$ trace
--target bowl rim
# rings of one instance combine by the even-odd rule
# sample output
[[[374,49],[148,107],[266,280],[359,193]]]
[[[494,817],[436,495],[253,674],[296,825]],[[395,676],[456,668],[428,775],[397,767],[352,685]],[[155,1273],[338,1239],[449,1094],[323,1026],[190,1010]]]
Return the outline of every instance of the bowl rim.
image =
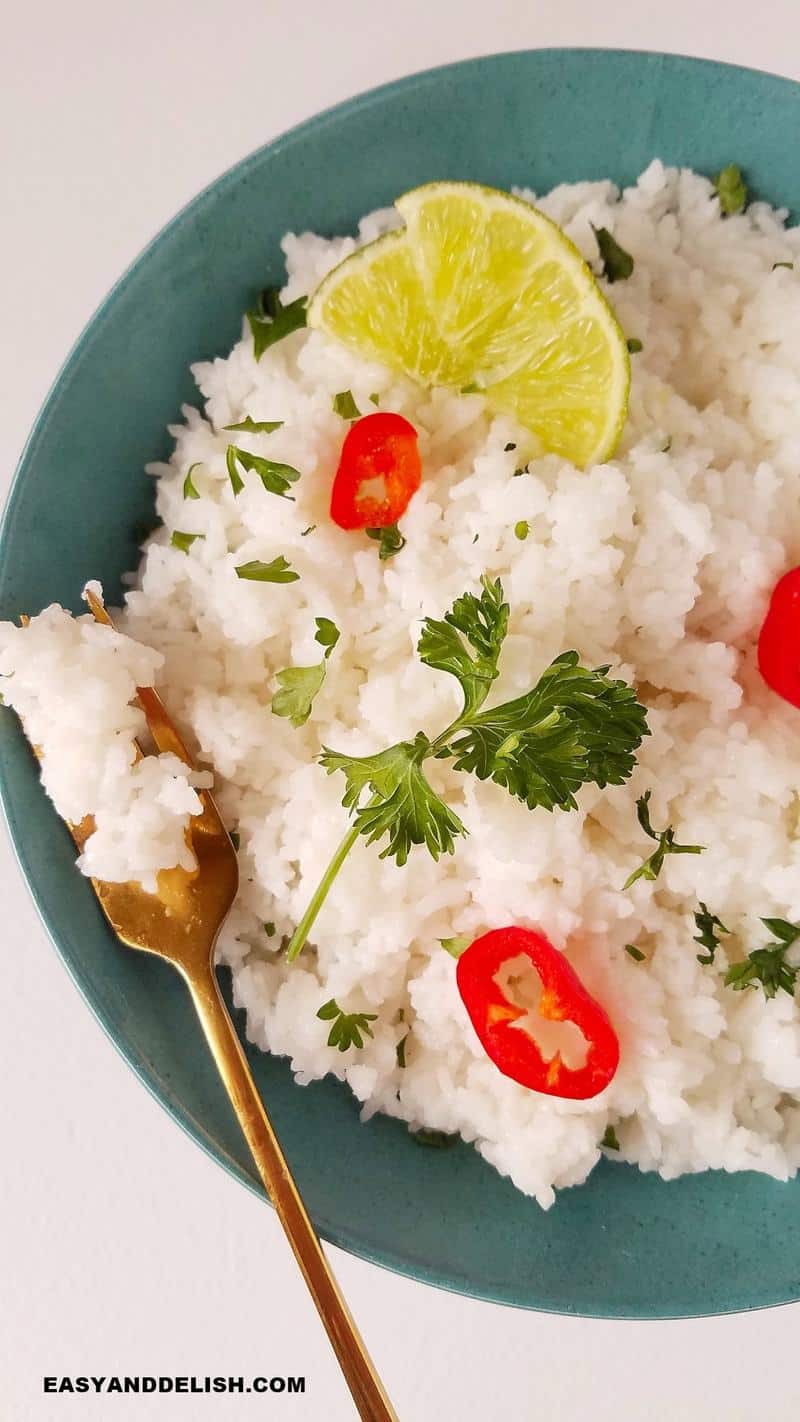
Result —
[[[80,330],[57,369],[21,449],[0,516],[0,578],[5,567],[27,465],[34,457],[45,427],[60,402],[61,385],[81,360],[90,336],[104,325],[118,296],[171,233],[212,194],[218,197],[260,163],[266,153],[273,153],[347,115],[369,109],[397,93],[407,94],[444,76],[476,68],[488,62],[516,61],[522,56],[634,58],[707,71],[724,70],[746,76],[760,76],[789,89],[800,90],[800,82],[770,70],[678,52],[611,46],[547,46],[496,51],[416,70],[338,101],[266,140],[212,178],[159,227],[104,294]],[[260,1182],[227,1153],[217,1140],[211,1139],[162,1078],[146,1075],[146,1064],[133,1046],[117,1034],[117,1025],[96,994],[92,977],[66,955],[59,940],[63,931],[45,905],[18,826],[18,815],[4,757],[0,757],[0,802],[11,848],[38,916],[63,968],[112,1045],[153,1099],[203,1152],[261,1201],[271,1204]],[[623,1321],[658,1322],[674,1319],[716,1317],[777,1307],[800,1300],[800,1283],[793,1293],[775,1294],[751,1304],[740,1301],[710,1310],[687,1309],[648,1315],[609,1306],[576,1308],[529,1302],[505,1293],[499,1283],[493,1286],[465,1281],[419,1259],[410,1259],[387,1244],[374,1242],[350,1226],[316,1213],[315,1226],[321,1238],[358,1258],[412,1280],[483,1301],[547,1314]]]

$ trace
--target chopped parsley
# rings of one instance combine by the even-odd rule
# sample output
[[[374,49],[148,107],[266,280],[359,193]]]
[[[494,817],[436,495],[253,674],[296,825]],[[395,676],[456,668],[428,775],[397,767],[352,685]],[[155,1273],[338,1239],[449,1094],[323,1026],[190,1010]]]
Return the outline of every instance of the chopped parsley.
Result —
[[[731,966],[725,974],[724,983],[738,991],[761,984],[766,998],[774,998],[780,989],[794,996],[797,976],[799,968],[786,962],[786,954],[800,936],[800,926],[778,918],[764,918],[760,920],[777,941],[768,943],[766,947],[751,952],[744,961]]]
[[[458,959],[461,955],[470,945],[473,940],[470,936],[464,935],[455,936],[438,940],[441,946],[454,958]]]
[[[794,270],[794,263],[791,261],[777,261],[772,266],[773,271],[780,268],[786,268],[784,269]]]
[[[337,644],[341,634],[337,626],[332,620],[325,617],[317,617],[315,621],[317,629],[314,640],[325,649],[325,657],[328,658]]]
[[[504,452],[511,452],[516,450],[517,447],[515,442],[508,442],[504,447]]]
[[[723,214],[732,215],[743,210],[747,202],[748,190],[738,166],[733,163],[724,167],[713,180],[714,186],[719,199],[720,207]]]
[[[345,420],[352,421],[360,418],[360,412],[355,402],[351,391],[349,389],[338,393],[333,397],[332,406],[334,412]]]
[[[253,337],[255,360],[259,361],[264,351],[294,331],[306,326],[307,304],[307,297],[301,297],[285,306],[281,302],[277,288],[266,288],[260,293],[255,309],[247,312],[247,320]]]
[[[632,943],[626,943],[623,948],[633,960],[637,962],[644,961],[646,955]]]
[[[323,658],[319,663],[308,666],[290,667],[277,672],[279,688],[272,701],[272,714],[288,718],[294,727],[298,728],[308,721],[314,701],[326,678],[326,663],[339,639],[339,630],[331,620],[323,617],[316,619],[317,631],[314,639],[325,649]]]
[[[370,843],[383,841],[381,855],[404,865],[413,846],[424,844],[434,859],[454,850],[456,838],[467,833],[464,824],[426,778],[425,761],[448,759],[455,770],[492,780],[531,809],[576,809],[575,792],[588,782],[603,787],[622,783],[632,774],[636,750],[648,732],[645,709],[638,703],[635,691],[623,681],[609,679],[607,666],[591,670],[580,665],[577,651],[564,652],[550,664],[530,691],[507,702],[483,709],[498,672],[498,660],[508,627],[509,611],[500,581],[483,576],[480,594],[464,593],[442,619],[425,618],[417,650],[424,665],[454,677],[461,687],[463,706],[456,718],[433,740],[424,732],[368,756],[355,756],[324,748],[319,760],[328,773],[342,772],[346,781],[342,805],[353,814],[351,831],[329,866],[289,946],[290,962],[298,955],[335,876],[359,833]]]
[[[407,1032],[404,1037],[400,1039],[396,1046],[396,1055],[397,1065],[404,1070],[406,1066],[406,1043],[410,1034]]]
[[[172,532],[170,541],[172,546],[187,554],[191,546],[196,540],[205,538],[204,534],[184,532],[176,530]]]
[[[299,471],[292,466],[252,454],[234,445],[229,445],[226,454],[226,464],[234,496],[238,496],[244,485],[238,466],[246,472],[254,472],[258,474],[266,491],[282,497],[293,498],[288,492],[290,485],[300,477]]]
[[[660,832],[655,831],[650,823],[649,806],[652,792],[648,790],[645,794],[637,800],[637,815],[640,825],[648,837],[656,842],[657,848],[628,878],[623,886],[624,891],[640,878],[653,881],[658,878],[666,856],[673,854],[701,854],[706,846],[694,845],[683,845],[676,842],[674,828],[670,825]]]
[[[427,1128],[419,1128],[410,1132],[415,1143],[421,1146],[437,1149],[447,1149],[455,1145],[458,1140],[458,1135]]]
[[[668,434],[659,449],[659,452],[663,453],[667,453],[671,450],[672,444],[672,436]]]
[[[379,407],[380,403],[380,395],[377,393],[373,393],[368,396],[370,401],[374,406]]]
[[[701,900],[698,911],[694,913],[695,925],[698,931],[693,940],[706,949],[706,954],[696,954],[697,961],[703,964],[714,964],[716,951],[720,944],[719,933],[730,934],[729,930],[716,915],[711,914],[706,904]]]
[[[300,537],[306,537],[315,530],[317,526],[315,523],[306,527],[301,533]]]
[[[617,1151],[620,1151],[620,1144],[615,1129],[614,1125],[608,1125],[600,1143],[601,1148]]]
[[[274,922],[268,921],[263,924],[264,931],[267,937],[273,937],[276,931]]]
[[[525,520],[520,520],[515,524],[514,531],[516,539],[523,541],[528,538],[529,528],[529,523]]]
[[[610,283],[628,279],[634,270],[634,259],[628,252],[623,249],[606,227],[595,228],[592,224],[603,265],[603,274]]]
[[[379,542],[379,557],[381,561],[385,561],[397,554],[407,544],[396,523],[378,528],[370,528],[365,530],[368,538]]]
[[[480,389],[479,385],[474,381],[462,386],[459,393],[466,394],[479,393]]]
[[[377,1019],[377,1014],[363,1013],[345,1013],[338,1005],[335,999],[331,999],[316,1012],[317,1019],[333,1022],[327,1040],[327,1046],[337,1047],[340,1052],[345,1052],[352,1046],[364,1048],[364,1036],[373,1037],[373,1031],[369,1024]]]
[[[184,499],[189,499],[196,500],[201,497],[193,482],[192,477],[193,471],[200,466],[200,462],[195,462],[189,468],[183,482],[182,490]]]
[[[240,579],[245,580],[279,583],[288,583],[299,580],[299,574],[292,569],[283,555],[279,555],[268,564],[258,560],[252,560],[235,568],[235,572]]]
[[[229,424],[223,427],[225,431],[230,431],[254,433],[270,433],[282,427],[284,422],[280,420],[276,421],[255,421],[248,415],[243,421],[236,423]]]
[[[238,830],[231,830],[229,833],[229,837],[236,852],[238,852],[240,847],[240,834]]]
[[[314,699],[324,683],[326,674],[324,658],[319,664],[309,666],[289,667],[277,672],[277,679],[280,689],[272,699],[272,714],[289,719],[292,725],[298,728],[306,722],[310,716]]]
[[[643,342],[638,338],[633,337],[627,340],[627,348],[630,354],[640,353],[643,349]]]

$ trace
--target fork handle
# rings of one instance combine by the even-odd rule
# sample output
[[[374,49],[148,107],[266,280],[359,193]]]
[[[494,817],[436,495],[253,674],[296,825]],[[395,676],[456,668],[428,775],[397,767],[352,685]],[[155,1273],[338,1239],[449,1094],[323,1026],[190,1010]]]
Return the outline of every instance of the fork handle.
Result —
[[[258,1092],[240,1042],[223,999],[212,966],[206,972],[184,973],[210,1048],[266,1190],[288,1238],[338,1360],[362,1422],[398,1422],[329,1265]]]

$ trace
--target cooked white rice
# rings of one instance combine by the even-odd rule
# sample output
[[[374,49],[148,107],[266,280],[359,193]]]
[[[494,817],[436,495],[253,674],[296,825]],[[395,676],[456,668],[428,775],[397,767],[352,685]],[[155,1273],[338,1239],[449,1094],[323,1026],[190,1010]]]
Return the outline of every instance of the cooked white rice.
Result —
[[[5,701],[19,713],[28,736],[40,756],[42,782],[62,818],[78,823],[91,814],[96,822],[77,861],[82,873],[115,883],[137,878],[151,893],[157,890],[157,870],[179,864],[191,870],[197,863],[185,839],[190,817],[202,808],[194,786],[212,783],[209,773],[191,771],[173,754],[146,754],[137,759],[136,738],[148,739],[144,713],[131,704],[138,686],[151,686],[163,662],[162,654],[86,617],[74,619],[58,605],[51,605],[25,627],[0,622],[0,671]]]
[[[654,163],[622,197],[610,182],[561,186],[538,203],[596,261],[592,224],[609,228],[635,259],[634,275],[609,293],[627,335],[638,338],[628,424],[616,458],[584,473],[549,455],[515,479],[514,426],[486,414],[481,396],[422,390],[312,332],[297,332],[255,361],[248,330],[228,357],[194,367],[206,413],[185,409],[170,464],[152,468],[163,527],[147,544],[121,626],[165,656],[153,675],[213,770],[219,808],[241,837],[242,890],[219,943],[254,1043],[288,1057],[301,1083],[331,1072],[345,1080],[364,1108],[462,1136],[546,1208],[558,1187],[581,1182],[598,1160],[605,1127],[614,1124],[624,1158],[669,1177],[706,1168],[757,1169],[785,1179],[800,1164],[800,1019],[793,999],[723,986],[724,967],[767,940],[761,916],[800,919],[800,717],[760,681],[753,646],[774,581],[800,554],[800,281],[780,263],[800,261],[800,232],[762,202],[723,221],[708,180]],[[500,788],[434,763],[431,775],[470,832],[439,864],[418,848],[402,870],[359,841],[332,889],[304,955],[291,967],[280,952],[347,825],[341,775],[327,776],[315,761],[322,744],[359,755],[447,724],[459,705],[455,681],[422,665],[414,651],[423,615],[439,615],[485,572],[501,578],[512,610],[497,696],[528,690],[550,659],[567,648],[637,684],[652,728],[626,787],[580,791],[578,812],[530,812]],[[438,940],[512,923],[539,928],[563,950],[616,1025],[623,1051],[619,1071],[604,1094],[584,1104],[538,1095],[503,1077],[481,1049],[456,989],[454,963]],[[331,525],[326,506],[345,426],[332,409],[332,395],[348,387],[363,411],[373,391],[417,426],[425,478],[401,524],[408,544],[392,561],[379,562],[375,543]],[[314,618],[331,617],[342,632],[308,723],[300,729],[270,713],[278,669],[319,661]],[[268,495],[254,475],[234,500],[224,462],[229,441],[301,469],[293,503]],[[668,857],[657,883],[621,884],[653,847],[636,822],[635,799],[650,788],[653,824],[674,826],[679,840],[708,846],[702,855]],[[287,236],[288,299],[309,291],[355,241]],[[315,1013],[331,996],[350,1011],[375,1011],[374,1040],[340,1055]],[[731,929],[712,966],[698,964],[693,915],[702,899]],[[286,586],[239,581],[234,565],[285,555],[301,578]],[[227,434],[223,427],[247,416],[286,422],[272,435]],[[203,534],[187,554],[169,545],[173,529]],[[365,218],[359,240],[375,237],[393,215]],[[184,500],[182,482],[191,464],[200,499]],[[524,543],[513,534],[518,519],[530,524]],[[629,942],[646,954],[638,963],[624,950]],[[404,1069],[395,1054],[407,1032]]]

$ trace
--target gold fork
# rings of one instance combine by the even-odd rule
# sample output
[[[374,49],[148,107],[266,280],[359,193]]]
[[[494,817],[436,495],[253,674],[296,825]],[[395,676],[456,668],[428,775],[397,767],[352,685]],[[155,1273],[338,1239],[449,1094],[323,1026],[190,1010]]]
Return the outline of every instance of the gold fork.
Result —
[[[218,985],[213,960],[215,941],[238,890],[238,867],[235,849],[209,792],[198,789],[203,811],[190,819],[189,833],[198,868],[191,872],[178,867],[158,874],[158,895],[147,894],[138,883],[92,882],[105,916],[122,943],[165,959],[182,974],[191,994],[208,1043],[264,1185],[289,1240],[363,1422],[397,1422],[397,1418],[338,1287],[260,1097]],[[159,752],[172,752],[191,767],[192,759],[155,689],[138,688],[138,699]],[[88,589],[85,596],[96,621],[114,627],[102,602]],[[94,828],[90,817],[69,827],[79,851]]]

